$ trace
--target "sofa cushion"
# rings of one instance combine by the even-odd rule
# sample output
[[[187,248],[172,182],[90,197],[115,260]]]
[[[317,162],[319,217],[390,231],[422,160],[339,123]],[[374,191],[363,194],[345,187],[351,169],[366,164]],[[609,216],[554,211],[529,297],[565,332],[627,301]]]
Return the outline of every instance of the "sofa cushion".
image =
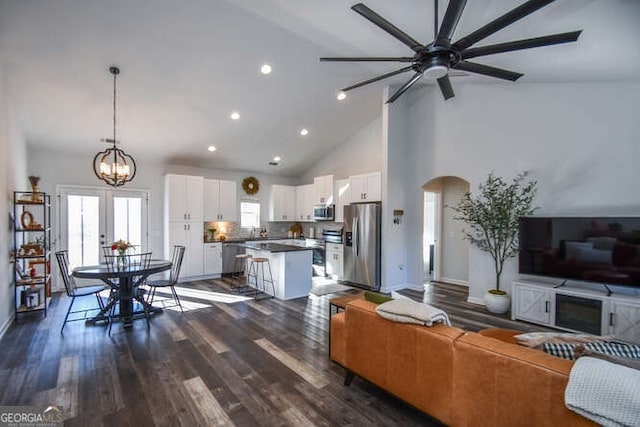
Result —
[[[579,344],[581,343],[596,342],[603,342],[611,340],[613,336],[601,336],[603,337],[588,334],[568,333],[544,332],[531,332],[515,335],[514,337],[518,344],[533,348],[540,348],[545,343]]]
[[[607,361],[611,363],[617,364],[635,369],[640,370],[640,359],[634,359],[623,357],[614,356],[601,353],[590,349],[586,349],[583,345],[577,345],[574,350],[574,354],[576,359],[585,356],[601,359]]]
[[[573,362],[553,357],[540,351],[518,345],[510,344],[470,332],[455,341],[452,400],[455,404],[450,425],[467,426],[570,426],[593,425],[593,423],[565,408],[563,404],[564,391]]]
[[[594,342],[581,344],[585,347],[583,348],[618,357],[625,357],[635,359],[640,359],[640,346],[638,345],[614,342]],[[544,352],[557,357],[570,360],[575,360],[575,349],[578,344],[544,343],[542,348]]]
[[[346,350],[346,368],[447,424],[450,424],[451,402],[451,383],[453,360],[453,341],[464,332],[460,329],[439,324],[429,327],[393,322],[385,319],[377,314],[375,304],[365,300],[357,300],[348,304],[346,308],[347,345]]]

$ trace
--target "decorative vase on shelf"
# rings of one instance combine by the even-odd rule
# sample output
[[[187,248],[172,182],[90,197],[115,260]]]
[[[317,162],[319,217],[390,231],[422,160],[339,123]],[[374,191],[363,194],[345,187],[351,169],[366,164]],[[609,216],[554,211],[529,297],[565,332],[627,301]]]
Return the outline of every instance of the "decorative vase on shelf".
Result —
[[[33,194],[32,193],[31,200],[34,202],[40,202],[41,200],[39,194],[38,195],[39,191],[38,183],[40,179],[40,177],[33,176],[29,176],[28,179],[29,179]]]

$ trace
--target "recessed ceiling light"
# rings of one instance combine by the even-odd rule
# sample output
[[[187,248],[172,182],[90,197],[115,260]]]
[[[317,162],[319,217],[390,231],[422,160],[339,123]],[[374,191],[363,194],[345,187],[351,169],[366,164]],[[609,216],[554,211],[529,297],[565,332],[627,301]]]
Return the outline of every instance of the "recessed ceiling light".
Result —
[[[270,65],[267,63],[266,63],[262,65],[260,70],[262,74],[264,74],[266,75],[271,73],[272,69],[271,65]]]
[[[308,135],[309,131],[305,128],[304,128],[300,130],[300,135],[304,136]]]
[[[240,114],[237,112],[235,111],[231,113],[230,118],[233,120],[238,120],[240,118]]]
[[[337,99],[341,101],[345,99],[346,99],[347,96],[346,93],[341,91],[337,95]]]
[[[274,162],[279,162],[281,161],[281,157],[277,156],[276,155],[273,159]]]
[[[208,150],[209,152],[213,152],[216,151],[216,147],[212,145],[210,145],[209,147],[208,145]]]

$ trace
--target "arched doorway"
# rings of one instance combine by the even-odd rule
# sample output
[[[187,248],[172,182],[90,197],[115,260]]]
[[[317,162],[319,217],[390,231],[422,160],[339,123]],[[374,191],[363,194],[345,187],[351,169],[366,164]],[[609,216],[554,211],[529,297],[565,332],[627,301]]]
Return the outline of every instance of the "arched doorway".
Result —
[[[468,286],[468,262],[469,242],[463,238],[462,230],[463,224],[455,219],[453,210],[446,207],[456,205],[470,188],[469,182],[459,177],[451,176],[443,176],[432,179],[423,186],[423,278],[425,284],[434,281],[449,283]]]

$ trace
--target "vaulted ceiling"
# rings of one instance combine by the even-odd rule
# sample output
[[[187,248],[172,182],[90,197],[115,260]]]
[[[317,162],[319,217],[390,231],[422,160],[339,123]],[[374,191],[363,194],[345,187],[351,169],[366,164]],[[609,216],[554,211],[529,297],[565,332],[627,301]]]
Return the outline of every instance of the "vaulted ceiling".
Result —
[[[86,153],[89,158],[103,146],[100,140],[112,134],[112,78],[107,69],[114,64],[121,68],[118,84],[118,136],[123,148],[141,160],[297,176],[380,114],[384,85],[403,83],[409,76],[397,77],[349,92],[346,101],[335,100],[339,88],[401,67],[394,64],[319,63],[319,56],[410,56],[411,50],[349,9],[353,2],[341,0],[0,0],[0,59],[15,114],[29,145]],[[452,78],[453,85],[481,83],[517,85],[529,82],[640,82],[640,2],[635,0],[559,0],[479,43],[483,45],[582,29],[581,39],[574,43],[480,58],[476,61],[526,74],[515,84],[473,75]],[[366,0],[366,5],[423,43],[433,39],[433,0]],[[460,38],[520,4],[511,0],[469,0],[454,39]],[[272,74],[260,74],[262,63],[272,64]],[[278,167],[267,165],[275,155],[283,159]],[[234,110],[242,116],[236,121],[229,119]],[[440,18],[448,1],[440,0]],[[310,134],[301,137],[300,129],[307,128]],[[218,149],[212,153],[206,150],[210,144]],[[446,102],[465,102],[458,97]]]

